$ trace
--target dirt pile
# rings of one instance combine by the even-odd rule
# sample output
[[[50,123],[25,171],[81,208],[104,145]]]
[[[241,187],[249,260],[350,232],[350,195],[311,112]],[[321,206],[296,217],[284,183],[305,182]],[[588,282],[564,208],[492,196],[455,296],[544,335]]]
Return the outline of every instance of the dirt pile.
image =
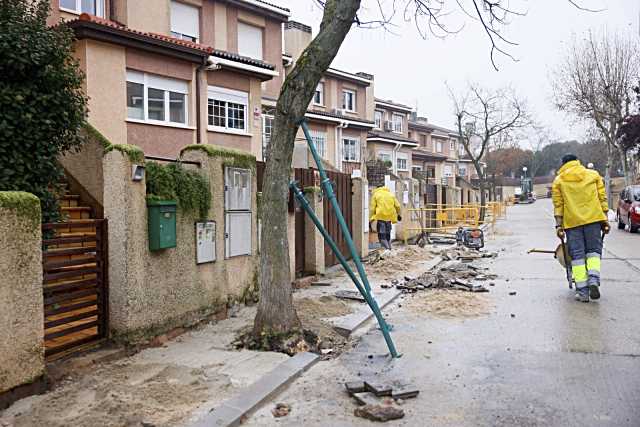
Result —
[[[419,315],[428,315],[439,318],[471,318],[484,316],[490,314],[493,308],[492,302],[486,295],[482,295],[451,289],[434,289],[427,292],[412,294],[403,305],[412,312]]]
[[[371,256],[368,261],[367,273],[368,272],[388,280],[397,277],[398,275],[416,265],[417,263],[427,261],[434,258],[434,253],[431,249],[425,248],[421,248],[417,246],[410,246],[405,248],[395,250],[385,256],[379,252]]]

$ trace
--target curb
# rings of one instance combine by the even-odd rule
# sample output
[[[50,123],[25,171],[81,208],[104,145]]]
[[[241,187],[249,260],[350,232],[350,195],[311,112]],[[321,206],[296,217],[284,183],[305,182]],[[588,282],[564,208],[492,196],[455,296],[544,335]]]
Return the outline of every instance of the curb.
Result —
[[[319,361],[320,357],[314,353],[305,352],[300,353],[280,364],[273,370],[249,386],[241,390],[233,397],[212,410],[201,419],[191,424],[190,427],[236,427],[255,409]]]
[[[343,337],[347,338],[352,334],[360,327],[375,316],[368,305],[354,313],[343,317],[339,321],[334,324],[334,330]],[[382,310],[402,294],[402,290],[394,289],[381,294],[377,299],[376,297],[380,310]],[[436,257],[433,259],[425,263],[428,265],[426,271],[430,271],[444,260],[440,257]]]

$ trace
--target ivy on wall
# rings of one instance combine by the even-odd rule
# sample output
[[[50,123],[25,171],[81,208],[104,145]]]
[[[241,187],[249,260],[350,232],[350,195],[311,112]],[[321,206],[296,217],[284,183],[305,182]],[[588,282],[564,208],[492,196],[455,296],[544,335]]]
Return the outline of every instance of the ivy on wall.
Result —
[[[156,162],[146,162],[146,187],[148,199],[155,200],[176,200],[179,209],[186,213],[197,215],[201,218],[206,218],[211,206],[211,193],[210,186],[206,178],[195,171],[185,169],[181,164],[174,164],[162,165]]]
[[[0,8],[0,99],[0,191],[23,191],[32,193],[40,199],[43,222],[52,222],[60,219],[57,198],[62,171],[57,159],[60,154],[77,148],[84,142],[79,131],[86,118],[86,98],[82,90],[83,74],[73,56],[73,32],[63,24],[48,28],[46,22],[50,5],[50,0],[38,0],[31,2],[20,0],[1,0]]]

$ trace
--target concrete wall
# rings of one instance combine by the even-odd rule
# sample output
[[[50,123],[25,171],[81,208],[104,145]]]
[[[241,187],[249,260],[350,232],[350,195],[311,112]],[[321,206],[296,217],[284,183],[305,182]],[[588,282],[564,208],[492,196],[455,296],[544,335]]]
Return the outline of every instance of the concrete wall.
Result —
[[[0,394],[21,385],[31,383],[39,379],[44,373],[44,333],[42,279],[41,217],[39,200],[33,194],[20,192],[0,192],[0,282],[0,368]]]
[[[104,159],[105,188],[104,193],[105,216],[109,219],[110,246],[109,259],[111,332],[115,339],[126,342],[142,341],[176,327],[181,327],[198,321],[224,308],[229,300],[239,300],[256,284],[257,254],[257,207],[255,197],[253,201],[252,241],[253,255],[225,259],[225,226],[223,178],[224,166],[232,157],[212,157],[199,150],[185,153],[185,159],[201,162],[200,172],[208,178],[212,189],[212,207],[207,218],[216,221],[216,244],[217,262],[196,265],[195,217],[178,211],[177,218],[177,247],[150,253],[148,246],[146,187],[144,182],[133,183],[130,179],[131,161],[118,151],[109,152]],[[255,175],[252,181],[255,193]]]
[[[69,151],[58,159],[65,169],[68,172],[77,180],[98,203],[103,204],[103,194],[104,182],[102,158],[104,154],[104,148],[101,142],[87,134],[88,139],[79,152]]]

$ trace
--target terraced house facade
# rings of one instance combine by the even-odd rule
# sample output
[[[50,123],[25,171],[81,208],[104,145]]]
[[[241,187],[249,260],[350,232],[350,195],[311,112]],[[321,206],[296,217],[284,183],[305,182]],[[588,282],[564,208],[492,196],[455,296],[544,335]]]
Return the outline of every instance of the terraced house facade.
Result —
[[[76,55],[86,76],[85,89],[89,98],[89,122],[112,142],[134,144],[142,148],[147,155],[175,158],[184,146],[196,143],[205,143],[248,151],[262,158],[263,122],[261,113],[263,98],[276,99],[284,77],[282,58],[282,23],[288,21],[289,11],[260,0],[51,0],[50,24],[66,20],[76,33]]]

